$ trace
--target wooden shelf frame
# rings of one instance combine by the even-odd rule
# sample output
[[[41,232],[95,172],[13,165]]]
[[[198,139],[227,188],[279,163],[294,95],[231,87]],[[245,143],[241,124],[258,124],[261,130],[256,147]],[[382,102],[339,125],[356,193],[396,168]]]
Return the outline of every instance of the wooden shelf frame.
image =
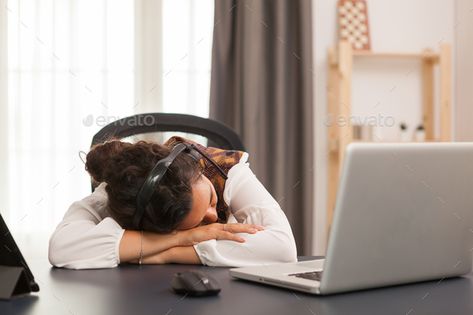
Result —
[[[332,221],[341,166],[343,161],[346,146],[353,141],[353,129],[350,122],[352,103],[351,97],[353,64],[355,60],[363,58],[375,58],[400,59],[404,58],[417,59],[422,63],[421,71],[422,83],[422,101],[423,123],[425,130],[425,141],[451,141],[452,83],[452,53],[451,46],[446,43],[440,43],[438,54],[429,48],[419,53],[354,51],[349,43],[341,40],[336,47],[329,48],[328,53],[327,89],[328,109],[328,117],[345,117],[345,123],[339,126],[333,122],[328,128],[328,154],[327,193],[327,235],[328,235]],[[439,66],[440,122],[440,134],[438,139],[434,139],[434,82],[434,72],[435,66]]]
[[[386,52],[382,52],[360,51],[353,51],[353,57],[387,58],[410,59],[429,59],[437,63],[440,57],[439,54],[435,53],[430,49],[426,49],[424,52],[418,53],[398,52],[400,53]]]

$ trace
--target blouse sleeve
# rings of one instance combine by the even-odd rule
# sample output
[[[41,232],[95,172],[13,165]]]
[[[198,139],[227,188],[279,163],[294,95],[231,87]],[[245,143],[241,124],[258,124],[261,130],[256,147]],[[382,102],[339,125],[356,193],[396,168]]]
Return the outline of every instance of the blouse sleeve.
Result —
[[[104,183],[101,183],[91,195],[79,201],[73,203],[68,210],[52,235],[49,242],[49,250],[48,257],[51,264],[57,267],[63,267],[73,269],[114,268],[120,263],[119,258],[119,245],[124,232],[120,225],[113,219],[105,215],[107,204],[107,197]]]
[[[292,231],[286,216],[277,202],[254,175],[247,162],[248,155],[245,153],[240,162],[230,169],[224,192],[224,200],[229,206],[233,214],[227,223],[242,223],[263,225],[265,230],[252,234],[240,234],[247,242],[241,243],[224,240],[210,240],[193,245],[202,263],[211,266],[245,266],[297,261],[296,245]]]

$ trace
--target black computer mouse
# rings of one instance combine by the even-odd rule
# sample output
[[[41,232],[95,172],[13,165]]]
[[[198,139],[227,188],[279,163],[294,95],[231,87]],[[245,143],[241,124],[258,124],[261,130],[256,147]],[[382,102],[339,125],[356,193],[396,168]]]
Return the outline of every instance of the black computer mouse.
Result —
[[[221,290],[217,281],[212,277],[208,275],[203,272],[196,270],[192,270],[184,272],[175,274],[172,280],[171,285],[174,291],[179,294],[185,294],[191,296],[204,296],[217,295]]]

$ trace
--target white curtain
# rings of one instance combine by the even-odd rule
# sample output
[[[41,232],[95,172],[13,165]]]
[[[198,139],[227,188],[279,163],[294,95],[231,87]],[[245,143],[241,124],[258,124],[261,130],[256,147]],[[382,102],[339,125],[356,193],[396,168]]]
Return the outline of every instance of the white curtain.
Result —
[[[214,0],[163,0],[163,70],[162,74],[163,86],[163,111],[170,112],[186,113],[204,117],[208,117],[209,109],[211,52],[214,21]]]
[[[3,190],[0,211],[12,229],[22,232],[42,231],[50,233],[73,201],[80,199],[90,193],[89,178],[78,155],[79,150],[87,151],[93,135],[108,123],[139,111],[135,88],[136,75],[135,68],[135,55],[142,53],[135,45],[135,1],[128,0],[8,0],[3,11],[7,18],[7,29],[0,22],[0,40],[7,37],[7,45],[0,45],[0,64],[7,62],[7,85],[3,85],[7,92],[7,99],[0,99],[1,114],[5,114],[5,132],[0,134],[2,171]],[[213,1],[185,1],[161,0],[163,17],[161,28],[157,28],[162,34],[162,70],[156,83],[162,92],[162,103],[157,103],[154,111],[183,112],[204,116],[208,116],[208,94],[211,38],[213,23]]]
[[[89,192],[88,179],[77,153],[81,150],[86,151],[93,135],[100,127],[116,117],[132,114],[133,104],[133,0],[98,1],[13,0],[7,2],[8,36],[8,81],[7,124],[8,146],[6,152],[8,158],[7,189],[9,198],[6,211],[10,227],[24,231],[50,230],[60,219],[71,202],[84,196]]]
[[[7,106],[6,106],[8,97],[7,92],[7,48],[7,0],[0,0],[0,213],[5,213],[8,199],[7,184],[7,178],[6,174],[8,169],[7,162]]]

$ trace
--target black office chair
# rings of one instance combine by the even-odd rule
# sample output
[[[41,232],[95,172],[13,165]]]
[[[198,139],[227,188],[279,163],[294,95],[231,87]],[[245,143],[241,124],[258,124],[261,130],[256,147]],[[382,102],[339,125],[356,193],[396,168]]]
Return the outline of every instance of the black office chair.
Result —
[[[246,151],[238,135],[231,128],[224,124],[214,120],[191,115],[168,113],[144,113],[123,118],[107,125],[94,135],[91,145],[91,147],[97,144],[105,142],[111,139],[121,139],[142,134],[157,132],[182,132],[198,135],[208,139],[207,145],[232,150]],[[96,188],[92,185],[92,191]]]

